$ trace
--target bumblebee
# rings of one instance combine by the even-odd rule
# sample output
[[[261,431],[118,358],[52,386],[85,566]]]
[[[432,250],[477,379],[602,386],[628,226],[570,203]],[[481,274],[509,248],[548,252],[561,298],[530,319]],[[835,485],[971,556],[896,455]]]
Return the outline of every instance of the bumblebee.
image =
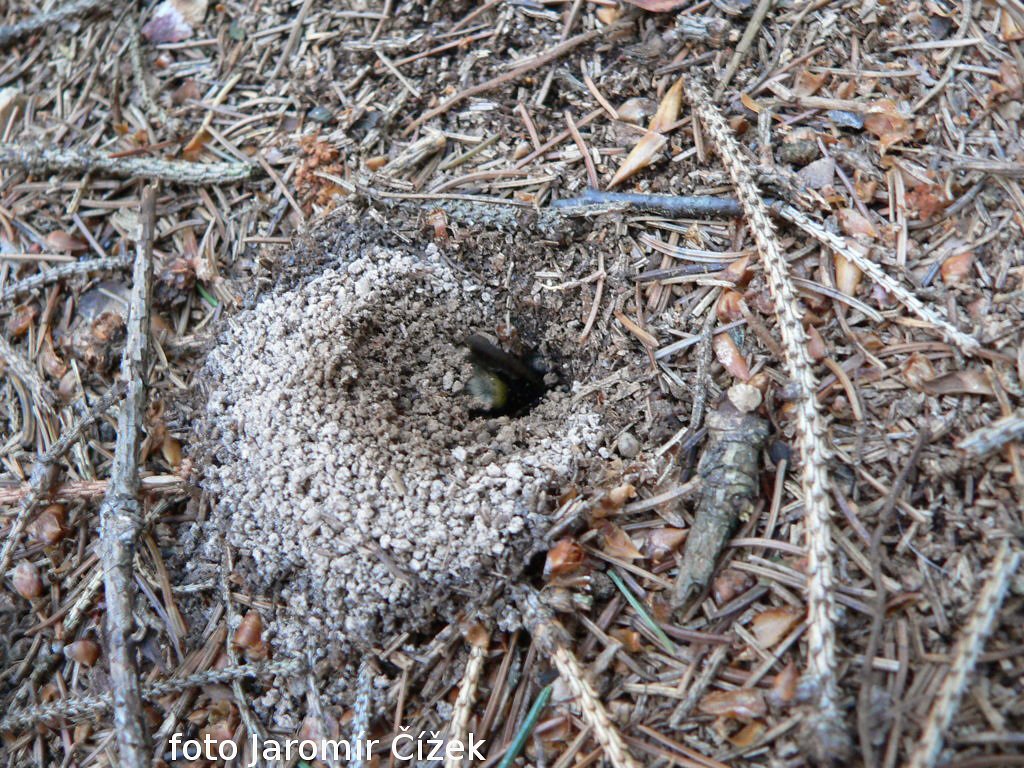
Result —
[[[467,390],[479,407],[470,408],[470,414],[476,416],[516,415],[527,409],[543,396],[549,386],[545,380],[551,376],[544,368],[539,356],[531,355],[524,359],[503,350],[481,335],[475,333],[465,341],[474,372],[467,385]]]

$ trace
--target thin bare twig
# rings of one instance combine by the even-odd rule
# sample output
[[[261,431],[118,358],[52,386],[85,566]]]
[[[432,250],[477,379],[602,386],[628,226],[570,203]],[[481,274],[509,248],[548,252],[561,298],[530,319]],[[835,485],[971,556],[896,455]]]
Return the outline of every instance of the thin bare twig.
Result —
[[[1010,442],[1024,439],[1024,411],[1018,411],[986,426],[973,431],[959,442],[957,447],[975,458],[981,458],[999,449]]]
[[[88,414],[71,427],[38,458],[30,475],[27,493],[21,497],[21,505],[9,531],[0,554],[0,574],[5,573],[10,564],[14,548],[25,528],[29,518],[44,496],[50,493],[57,476],[56,463],[80,437],[84,431],[96,423],[105,412],[125,394],[125,388],[122,383],[118,383],[93,405]]]
[[[69,277],[97,272],[106,272],[115,271],[127,265],[128,261],[122,258],[100,258],[66,263],[31,276],[5,287],[0,294],[0,301],[5,301],[16,298],[38,288]]]
[[[105,589],[108,656],[113,697],[114,723],[121,765],[136,768],[149,765],[149,740],[143,717],[141,693],[131,637],[133,622],[132,605],[135,589],[132,566],[136,538],[141,524],[138,468],[140,439],[146,399],[146,373],[149,345],[149,325],[156,198],[155,187],[147,186],[143,191],[125,350],[120,373],[127,386],[127,394],[118,421],[118,435],[108,491],[100,510],[100,537]]]

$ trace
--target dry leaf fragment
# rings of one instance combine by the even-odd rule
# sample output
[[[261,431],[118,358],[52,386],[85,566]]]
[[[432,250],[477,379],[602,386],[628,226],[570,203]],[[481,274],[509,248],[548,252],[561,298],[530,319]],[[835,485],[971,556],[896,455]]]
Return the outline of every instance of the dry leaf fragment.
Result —
[[[974,252],[969,250],[951,256],[944,260],[940,268],[940,274],[944,283],[948,285],[954,285],[959,284],[965,281],[972,271],[974,256]]]
[[[820,333],[815,326],[811,325],[806,328],[808,338],[807,349],[811,359],[815,362],[819,362],[826,357],[828,353],[826,345]]]
[[[799,671],[795,663],[791,659],[773,679],[772,687],[767,697],[769,703],[772,707],[781,708],[793,702],[796,696],[799,679]]]
[[[866,111],[864,119],[864,128],[879,139],[880,150],[882,154],[891,146],[910,137],[913,132],[911,120],[899,111],[898,105],[892,99],[881,99],[869,107]]]
[[[82,241],[62,230],[54,230],[47,235],[45,239],[45,243],[48,250],[52,252],[80,252],[88,249],[88,245]]]
[[[791,90],[794,95],[800,97],[810,96],[816,93],[822,86],[827,78],[827,73],[814,74],[804,67],[798,74]]]
[[[548,580],[571,573],[579,569],[584,560],[584,551],[574,539],[566,537],[560,540],[548,551],[543,571],[544,580]]]
[[[179,42],[191,37],[195,27],[202,23],[207,10],[207,0],[165,0],[155,8],[150,20],[142,29],[142,33],[145,38],[155,44]]]
[[[721,606],[729,602],[741,594],[749,590],[753,583],[749,575],[740,571],[730,568],[723,572],[714,579],[712,587],[712,595],[716,603]]]
[[[611,523],[605,522],[601,528],[603,539],[603,548],[606,553],[615,558],[631,561],[637,559],[643,559],[643,555],[623,529]]]
[[[833,257],[833,262],[836,278],[836,287],[843,293],[848,296],[855,296],[862,278],[862,272],[859,267],[842,255],[836,252]]]
[[[877,238],[878,232],[868,219],[854,209],[850,208],[841,208],[836,213],[837,221],[841,230],[846,234],[856,236],[858,235],[873,238]]]
[[[766,730],[765,724],[760,721],[755,721],[746,725],[734,734],[728,737],[729,742],[735,747],[739,749],[745,749],[751,747],[762,737]]]
[[[762,693],[756,689],[741,689],[729,691],[714,691],[706,695],[699,703],[699,710],[705,714],[730,717],[747,722],[767,715],[767,707]]]
[[[639,653],[642,649],[642,636],[635,630],[625,627],[618,627],[609,631],[609,635],[622,643],[623,649],[628,653]]]
[[[647,130],[627,156],[614,175],[607,188],[610,189],[647,167],[666,143],[667,139],[663,134],[677,122],[682,100],[682,79],[680,79],[665,93]]]
[[[645,548],[648,557],[655,562],[664,560],[670,557],[686,539],[688,530],[667,526],[653,529],[648,533]]]
[[[713,337],[712,345],[716,358],[723,366],[730,375],[744,382],[750,380],[750,371],[749,366],[735,342],[729,333],[721,333]]]
[[[803,613],[794,608],[785,607],[766,609],[756,616],[751,625],[754,636],[762,648],[770,649],[783,639],[802,619]]]
[[[930,219],[942,211],[949,205],[949,201],[937,195],[933,186],[926,184],[920,184],[907,191],[905,197],[908,213],[923,221]]]
[[[936,372],[930,360],[925,356],[918,352],[913,352],[905,362],[902,367],[902,375],[905,382],[913,389],[919,391],[923,391],[924,382],[932,380],[936,377]]]
[[[983,371],[975,369],[961,370],[925,380],[921,384],[921,389],[929,395],[938,396],[962,394],[984,396],[994,396],[995,394],[988,376]]]

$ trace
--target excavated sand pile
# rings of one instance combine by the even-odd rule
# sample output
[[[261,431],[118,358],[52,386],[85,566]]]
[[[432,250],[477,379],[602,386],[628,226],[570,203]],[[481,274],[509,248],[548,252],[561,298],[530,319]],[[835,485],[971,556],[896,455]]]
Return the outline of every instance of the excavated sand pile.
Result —
[[[216,523],[223,524],[252,588],[274,590],[285,611],[272,626],[276,646],[287,651],[365,646],[434,618],[449,619],[473,601],[496,576],[515,574],[543,533],[552,500],[570,481],[580,460],[597,450],[601,435],[598,417],[563,390],[550,391],[528,414],[518,417],[472,418],[464,387],[471,374],[463,341],[473,332],[493,333],[499,319],[495,297],[475,280],[458,275],[430,245],[421,256],[369,245],[353,257],[341,257],[300,287],[273,293],[233,319],[209,355],[200,380],[209,393],[203,429],[214,459],[201,484],[216,499]]]

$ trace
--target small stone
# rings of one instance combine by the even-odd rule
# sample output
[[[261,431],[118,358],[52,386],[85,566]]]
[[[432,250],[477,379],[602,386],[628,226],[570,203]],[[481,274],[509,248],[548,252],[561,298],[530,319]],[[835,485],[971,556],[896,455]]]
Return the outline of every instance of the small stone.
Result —
[[[640,442],[632,433],[627,431],[620,435],[617,442],[617,452],[624,458],[629,459],[633,459],[640,453],[641,447]]]
[[[779,148],[779,162],[799,166],[803,166],[818,158],[820,150],[816,142],[811,140],[798,140],[785,143]]]
[[[308,116],[310,120],[324,124],[331,122],[334,117],[333,112],[325,107],[321,106],[317,106],[309,111]]]

